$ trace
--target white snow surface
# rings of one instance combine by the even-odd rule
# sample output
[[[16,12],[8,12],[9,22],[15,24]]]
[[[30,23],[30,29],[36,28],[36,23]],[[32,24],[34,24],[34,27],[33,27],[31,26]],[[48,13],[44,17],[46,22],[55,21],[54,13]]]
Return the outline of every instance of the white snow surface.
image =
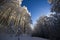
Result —
[[[35,37],[33,37],[23,34],[25,35],[20,35],[19,37],[12,34],[0,34],[0,40],[49,40],[47,39]]]

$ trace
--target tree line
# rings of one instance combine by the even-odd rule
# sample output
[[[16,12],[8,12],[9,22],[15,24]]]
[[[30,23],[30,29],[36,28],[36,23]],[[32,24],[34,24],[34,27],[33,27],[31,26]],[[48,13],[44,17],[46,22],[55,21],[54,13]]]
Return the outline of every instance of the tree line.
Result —
[[[49,0],[50,5],[52,5],[51,9],[52,15],[51,13],[49,17],[47,16],[43,16],[38,18],[40,19],[37,20],[37,24],[35,25],[34,32],[33,31],[32,36],[39,37],[47,38],[53,40],[60,40],[60,0]],[[53,15],[53,13],[54,13],[54,14]]]

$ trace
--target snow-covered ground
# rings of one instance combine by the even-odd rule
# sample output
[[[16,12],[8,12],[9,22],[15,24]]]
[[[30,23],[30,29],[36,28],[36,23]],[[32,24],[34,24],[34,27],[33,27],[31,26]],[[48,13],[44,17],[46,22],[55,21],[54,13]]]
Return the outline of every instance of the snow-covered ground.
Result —
[[[35,37],[33,37],[23,34],[25,35],[20,35],[19,37],[14,35],[9,34],[11,35],[4,34],[0,34],[0,40],[49,40],[47,39]]]

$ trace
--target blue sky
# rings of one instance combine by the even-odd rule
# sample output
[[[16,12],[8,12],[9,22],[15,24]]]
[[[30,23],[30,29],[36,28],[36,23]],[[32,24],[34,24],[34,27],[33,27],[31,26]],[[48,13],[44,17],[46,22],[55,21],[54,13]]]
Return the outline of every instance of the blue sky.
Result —
[[[31,19],[32,17],[33,24],[35,24],[36,20],[41,16],[45,15],[50,14],[50,6],[48,2],[48,0],[23,0],[22,5],[22,6],[25,5],[28,9],[31,14]]]

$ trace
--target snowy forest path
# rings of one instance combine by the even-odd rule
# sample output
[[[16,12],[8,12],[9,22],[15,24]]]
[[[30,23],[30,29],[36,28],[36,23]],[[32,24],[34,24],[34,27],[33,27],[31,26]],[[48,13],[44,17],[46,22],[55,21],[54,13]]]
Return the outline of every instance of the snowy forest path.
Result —
[[[0,34],[0,40],[18,40],[19,37],[19,40],[49,40],[47,39],[35,37],[32,37],[24,34],[24,35],[17,36],[13,35],[11,37],[11,33],[10,35],[8,34]]]

